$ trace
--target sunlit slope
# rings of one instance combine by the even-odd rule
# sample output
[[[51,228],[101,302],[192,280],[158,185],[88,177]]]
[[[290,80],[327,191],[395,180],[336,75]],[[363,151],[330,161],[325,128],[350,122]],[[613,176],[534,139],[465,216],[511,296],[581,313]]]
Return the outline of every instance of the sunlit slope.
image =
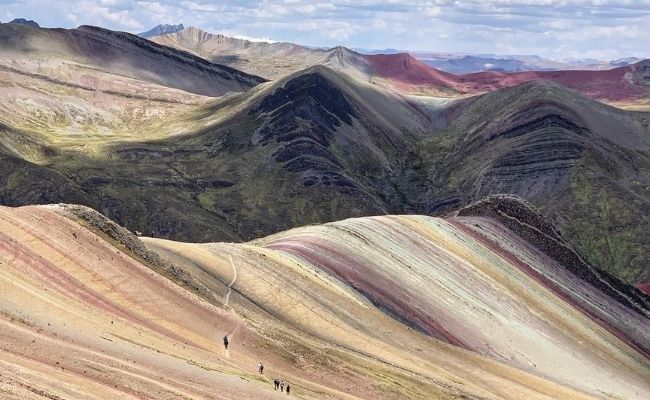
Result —
[[[161,257],[145,249],[135,237],[88,209],[64,206],[0,208],[0,365],[0,394],[3,399],[54,398],[258,399],[279,397],[269,380],[278,376],[291,381],[297,398],[405,398],[536,399],[608,397],[600,389],[632,398],[647,398],[648,360],[600,327],[494,254],[481,250],[512,277],[510,284],[486,273],[489,266],[462,261],[461,254],[482,246],[454,226],[461,222],[423,217],[386,217],[349,220],[329,225],[302,228],[249,244],[190,244],[148,239],[146,245],[161,252]],[[339,256],[328,256],[330,262],[352,257],[368,261],[367,270],[385,274],[405,268],[393,286],[397,304],[409,304],[426,309],[456,298],[445,313],[431,314],[451,333],[476,346],[484,339],[502,353],[485,357],[422,334],[383,312],[362,285],[329,268],[327,263],[294,249],[315,247],[314,240],[325,248],[337,246]],[[449,282],[435,291],[435,281],[454,280],[445,270],[453,266],[479,280],[462,290]],[[479,337],[467,320],[490,320],[473,307],[489,310],[495,320],[487,333],[501,339]],[[562,362],[584,357],[579,370],[562,369],[556,373],[544,373],[545,363],[555,357]],[[630,330],[644,318],[604,299],[605,303],[628,320],[617,328]],[[542,330],[523,342],[520,325],[522,318]],[[499,302],[522,301],[501,311],[488,306],[495,292],[500,294]],[[529,373],[506,364],[521,364],[521,353],[536,361],[537,367],[523,366]],[[520,340],[512,351],[503,351],[502,336]],[[227,332],[232,340],[229,352],[224,351],[219,338]],[[255,366],[260,359],[266,364],[264,377],[255,374]],[[524,345],[546,347],[548,354],[543,357]],[[413,293],[429,273],[429,285]],[[507,313],[513,324],[497,322]],[[464,313],[467,332],[460,332]],[[514,289],[526,285],[526,296]],[[479,288],[485,300],[476,299]],[[584,344],[571,341],[579,335]],[[546,334],[556,341],[543,341]],[[428,257],[425,272],[422,257]]]
[[[128,256],[124,252],[50,208],[25,207],[20,209],[0,208],[0,337],[0,365],[0,397],[4,399],[45,398],[111,399],[136,398],[174,399],[187,398],[272,398],[273,392],[262,378],[253,375],[256,360],[242,354],[237,355],[238,364],[228,361],[217,341],[224,330],[235,326],[236,322],[227,312],[202,301]]]
[[[106,147],[118,141],[143,140],[187,132],[196,128],[189,120],[193,110],[213,97],[220,97],[230,93],[247,91],[265,80],[227,67],[215,64],[187,53],[155,44],[137,36],[88,26],[68,30],[37,28],[14,24],[1,24],[0,32],[0,152],[40,164],[46,163],[48,158],[64,149],[94,157],[104,152],[97,147]],[[182,127],[173,122],[183,119]]]
[[[326,49],[309,48],[291,43],[278,43],[252,42],[247,40],[229,37],[218,34],[212,34],[194,27],[189,27],[180,31],[150,38],[151,41],[165,46],[186,51],[216,63],[227,65],[234,68],[270,79],[277,79],[300,70],[317,64],[321,64],[326,60],[328,52]]]
[[[647,306],[622,305],[570,272],[492,219],[463,217],[448,219],[407,216],[364,218],[296,229],[242,246],[222,244],[192,245],[148,239],[147,243],[155,250],[166,249],[169,258],[186,265],[197,275],[220,276],[225,281],[235,267],[238,273],[233,289],[275,316],[321,338],[424,374],[432,370],[409,356],[421,357],[422,345],[418,336],[387,324],[386,318],[370,317],[375,306],[417,330],[444,341],[490,357],[542,377],[599,396],[612,393],[629,398],[645,398],[649,392],[650,365],[647,358],[649,341]],[[474,373],[457,369],[455,357],[439,355],[432,351],[424,359],[463,377]],[[342,306],[311,282],[314,278],[348,300]],[[485,382],[477,383],[475,375],[471,380],[484,388]],[[486,377],[491,375],[484,371],[477,376]],[[359,294],[370,301],[359,300]]]

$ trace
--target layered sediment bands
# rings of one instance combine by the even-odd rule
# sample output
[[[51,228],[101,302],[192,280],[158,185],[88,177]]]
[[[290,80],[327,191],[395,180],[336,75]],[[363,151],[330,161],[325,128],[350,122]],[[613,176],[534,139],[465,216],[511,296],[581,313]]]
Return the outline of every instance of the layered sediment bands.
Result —
[[[554,221],[567,239],[586,261],[631,283],[647,282],[647,270],[643,261],[649,253],[647,235],[641,233],[647,222],[648,197],[650,136],[648,136],[647,113],[626,113],[596,102],[592,102],[553,84],[535,82],[466,100],[456,106],[464,111],[453,118],[449,128],[460,135],[433,171],[432,186],[421,199],[425,212],[437,212],[471,203],[491,194],[509,193],[524,198],[539,208],[544,215]]]
[[[263,120],[254,140],[263,146],[273,141],[279,145],[272,155],[277,162],[283,163],[283,167],[290,172],[311,172],[309,181],[313,184],[318,181],[329,184],[328,175],[335,171],[339,177],[344,168],[333,153],[331,147],[337,129],[343,124],[352,126],[352,118],[356,118],[358,114],[343,93],[337,88],[322,74],[314,72],[298,76],[290,80],[263,99],[257,107],[250,110],[249,114],[256,115]],[[348,180],[341,179],[342,186],[353,187],[352,183]]]
[[[573,274],[597,288],[602,292],[634,311],[646,317],[650,316],[650,298],[641,291],[635,289],[635,287],[624,283],[619,279],[604,271],[594,268],[586,263],[557,230],[549,223],[529,204],[517,198],[502,196],[495,196],[480,201],[457,211],[452,214],[459,216],[482,216],[498,220],[503,225],[552,258]],[[650,349],[646,348],[644,350],[647,355]]]
[[[612,366],[627,371],[638,368],[644,376],[648,373],[648,308],[638,312],[623,305],[600,291],[588,281],[567,271],[559,264],[493,220],[462,217],[446,220],[421,217],[380,217],[345,221],[320,227],[308,227],[273,236],[257,243],[294,255],[336,276],[364,295],[374,304],[417,329],[454,344],[582,388],[601,386],[603,378],[611,381],[600,389],[605,391],[607,385],[619,385],[625,374],[604,372]],[[636,387],[647,389],[642,377]]]
[[[436,99],[399,94],[320,65],[256,87],[246,94],[232,94],[193,110],[138,102],[124,123],[120,117],[114,121],[121,127],[103,131],[107,123],[82,125],[64,120],[56,134],[41,136],[41,128],[51,126],[49,120],[24,111],[3,113],[8,134],[0,136],[4,174],[0,179],[0,201],[11,206],[39,202],[79,202],[93,207],[129,228],[151,236],[188,241],[250,240],[297,226],[369,215],[407,213],[425,214],[466,205],[489,194],[504,193],[517,194],[539,207],[546,216],[553,218],[566,237],[590,264],[607,270],[631,283],[648,283],[649,239],[644,230],[650,205],[650,157],[649,114],[621,111],[581,96],[558,85],[537,82],[448,103]],[[56,103],[55,119],[77,95],[65,97],[39,96],[41,100]],[[27,117],[39,126],[36,132],[15,129],[10,122]],[[148,117],[136,111],[141,108],[152,114]],[[105,110],[103,103],[88,110]],[[43,143],[23,137],[49,139]],[[40,179],[43,172],[53,179]],[[24,164],[21,157],[35,164]]]
[[[265,263],[286,263],[293,269],[325,272],[324,279],[336,286],[343,284],[346,292],[362,296],[393,319],[435,338],[590,393],[617,393],[634,398],[645,396],[649,389],[647,382],[650,372],[647,352],[650,341],[647,328],[649,323],[647,305],[620,304],[615,296],[602,292],[588,279],[572,272],[496,220],[480,217],[456,217],[445,219],[414,216],[353,219],[325,225],[300,228],[255,241],[246,246],[246,251],[238,250],[236,258],[251,280],[262,279],[261,286],[270,285],[268,289],[243,284],[234,288],[257,304],[264,304],[269,313],[299,325],[313,334],[350,348],[362,346],[351,333],[341,336],[335,332],[353,329],[382,336],[381,330],[369,320],[333,305],[329,297],[313,298],[316,292],[301,283],[299,297],[309,305],[315,300],[319,307],[301,311],[301,303],[290,301],[292,312],[287,313],[281,304],[267,302],[268,292],[285,290],[298,297],[293,288],[286,287],[287,276],[279,272],[283,268]],[[155,241],[152,245],[205,264],[209,257],[218,257],[232,248],[217,244],[198,247]],[[348,313],[354,324],[325,328],[336,314]],[[307,317],[312,311],[327,321],[312,324]],[[364,351],[380,357],[379,351],[363,346]]]
[[[31,398],[36,394],[49,398],[78,398],[101,399],[134,398],[274,398],[272,390],[268,390],[242,366],[256,361],[241,354],[240,364],[224,362],[214,336],[239,323],[226,312],[192,295],[133,259],[124,249],[113,245],[50,208],[28,207],[16,210],[3,207],[0,211],[0,363],[3,371],[0,385],[3,398]],[[238,332],[242,338],[250,335],[245,327]],[[245,381],[232,374],[250,377]]]
[[[495,220],[479,217],[436,218],[412,216],[362,218],[296,229],[245,244],[222,243],[194,244],[144,238],[140,240],[96,213],[81,207],[60,206],[0,208],[0,336],[1,390],[11,398],[25,398],[24,393],[43,393],[51,397],[121,398],[258,399],[278,397],[269,380],[252,372],[261,359],[268,378],[279,376],[291,381],[296,397],[319,399],[440,398],[499,399],[604,398],[610,395],[642,400],[650,394],[648,358],[620,338],[626,336],[648,341],[647,318],[618,303],[575,276]],[[604,328],[574,304],[576,297],[611,314],[609,330]],[[533,270],[541,274],[559,271],[555,280],[564,292],[575,291],[574,296],[563,296],[532,274]],[[226,354],[218,341],[225,331],[232,338]],[[417,331],[431,332],[441,341]],[[517,258],[505,257],[504,248]]]
[[[467,171],[470,176],[474,175],[474,180],[466,183],[467,191],[477,197],[499,193],[513,193],[525,198],[532,198],[540,194],[547,194],[564,190],[569,186],[572,174],[580,164],[586,148],[585,142],[590,132],[588,128],[582,126],[581,117],[574,111],[553,101],[547,100],[542,97],[530,105],[519,108],[499,124],[481,125],[469,132],[465,140],[458,143],[453,157],[454,163],[462,163],[471,158],[470,154],[484,154],[485,156],[476,161],[481,164],[472,166],[472,171]]]
[[[540,128],[531,127],[526,138],[522,138],[520,143],[514,144],[510,151],[504,153],[493,159],[489,169],[485,170],[477,188],[479,195],[491,193],[516,193],[526,197],[531,197],[541,192],[548,193],[548,188],[560,188],[567,185],[572,169],[577,166],[584,151],[584,146],[567,131],[560,127],[551,125]]]

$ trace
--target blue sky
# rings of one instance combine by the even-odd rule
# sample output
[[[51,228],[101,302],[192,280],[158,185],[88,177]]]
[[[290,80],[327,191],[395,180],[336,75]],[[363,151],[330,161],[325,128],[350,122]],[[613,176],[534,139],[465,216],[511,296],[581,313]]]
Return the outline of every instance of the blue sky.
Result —
[[[0,0],[0,21],[5,22],[18,16],[33,19],[47,27],[75,27],[84,23],[136,33],[147,30],[160,23],[182,23],[186,26],[195,26],[211,32],[261,39],[287,41],[316,46],[332,46],[339,45],[377,49],[394,48],[410,50],[511,54],[536,54],[556,59],[587,58],[611,59],[629,56],[650,58],[650,0],[470,0],[384,1],[362,0],[309,1],[287,0],[242,1],[228,0],[221,1],[187,0],[182,1],[88,0],[54,1],[49,0]]]

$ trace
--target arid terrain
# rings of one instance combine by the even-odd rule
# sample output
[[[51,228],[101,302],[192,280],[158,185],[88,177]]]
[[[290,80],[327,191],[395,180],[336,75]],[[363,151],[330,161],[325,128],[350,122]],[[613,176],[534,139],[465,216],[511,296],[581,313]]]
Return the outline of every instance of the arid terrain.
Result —
[[[90,209],[60,205],[0,209],[1,247],[2,376],[0,386],[3,398],[216,398],[273,398],[280,395],[272,389],[272,378],[280,377],[291,383],[297,398],[512,398],[645,398],[650,394],[648,360],[648,300],[627,286],[602,292],[590,280],[588,271],[570,271],[520,236],[546,227],[533,225],[539,218],[526,206],[508,201],[495,209],[515,221],[520,235],[493,218],[480,216],[481,207],[446,218],[403,216],[362,218],[292,230],[248,243],[191,244],[146,238],[142,241]],[[265,375],[255,373],[258,361],[265,362]],[[231,345],[225,351],[220,341],[228,333]],[[551,232],[536,244],[557,240]]]
[[[92,26],[53,30],[26,23],[0,23],[0,399],[244,399],[287,398],[272,387],[275,377],[291,383],[292,396],[303,399],[645,399],[650,397],[650,63],[646,60],[601,70],[448,73],[407,54],[363,54],[343,47],[313,48],[297,44],[253,42],[178,26],[157,27],[139,36]],[[225,334],[231,339],[227,351],[221,341]]]

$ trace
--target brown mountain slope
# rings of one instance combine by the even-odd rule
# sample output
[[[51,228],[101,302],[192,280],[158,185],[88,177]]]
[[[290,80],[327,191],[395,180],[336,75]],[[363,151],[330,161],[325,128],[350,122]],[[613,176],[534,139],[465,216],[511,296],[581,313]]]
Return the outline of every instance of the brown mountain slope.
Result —
[[[264,80],[224,66],[211,63],[203,59],[181,51],[158,45],[140,37],[126,33],[112,31],[97,27],[85,26],[70,30],[37,28],[13,24],[2,24],[0,28],[0,65],[3,69],[53,81],[62,81],[70,85],[108,90],[119,90],[119,85],[113,85],[113,77],[124,77],[208,96],[219,96],[231,91],[238,92],[247,90]]]
[[[212,34],[194,27],[189,27],[178,32],[153,37],[149,40],[159,44],[186,51],[216,63],[227,65],[249,73],[262,76],[268,79],[277,79],[290,74],[317,64],[323,64],[327,57],[328,51],[321,49],[313,49],[290,43],[277,43],[253,42],[246,40],[233,38],[217,34]]]

